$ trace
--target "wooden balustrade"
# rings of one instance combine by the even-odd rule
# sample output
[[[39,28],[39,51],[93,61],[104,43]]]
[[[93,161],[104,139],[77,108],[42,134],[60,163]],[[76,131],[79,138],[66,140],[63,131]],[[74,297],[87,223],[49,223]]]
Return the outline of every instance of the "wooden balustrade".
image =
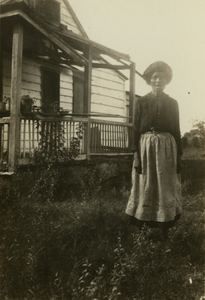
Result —
[[[86,154],[86,149],[87,141],[85,140],[87,128],[87,119],[85,118],[64,117],[64,118],[53,119],[43,118],[35,118],[31,119],[25,118],[21,118],[21,132],[20,139],[21,145],[20,150],[21,154],[21,158],[30,158],[34,156],[34,152],[37,147],[44,147],[49,151],[58,147],[63,141],[63,147],[68,149],[70,147],[72,139],[78,137],[79,127],[81,127],[82,133],[82,138],[80,141],[80,154]],[[131,152],[129,140],[131,129],[131,123],[124,123],[91,119],[90,124],[90,154],[123,154]]]
[[[119,153],[117,154],[129,153],[131,152],[130,147],[129,139],[132,125],[128,123],[122,123],[109,121],[95,120],[91,120],[91,134],[90,153],[93,154],[114,154]]]
[[[89,150],[91,155],[111,155],[122,154],[120,155],[131,153],[130,144],[130,137],[132,126],[132,124],[119,122],[107,121],[96,119],[90,119],[89,124],[87,118],[64,116],[52,117],[54,116],[44,116],[36,114],[31,116],[21,116],[20,127],[20,158],[19,163],[28,163],[27,159],[30,159],[34,157],[35,149],[44,147],[49,151],[58,149],[63,147],[64,148],[69,149],[73,140],[74,139],[78,138],[79,131],[81,133],[80,146],[80,154],[86,157],[87,153],[86,154],[88,144],[86,139],[88,135],[87,133],[90,129],[90,146]],[[9,118],[4,120],[3,117],[0,121],[0,169],[4,166],[8,166],[9,138]],[[90,125],[88,129],[88,124]]]
[[[33,158],[35,149],[39,147],[45,147],[49,152],[51,149],[59,148],[61,142],[61,147],[69,149],[73,138],[78,138],[79,126],[82,131],[82,138],[80,141],[80,154],[86,154],[86,149],[87,141],[85,140],[87,128],[87,119],[81,118],[64,117],[64,118],[55,119],[35,118],[31,119],[25,118],[21,118],[21,130],[20,141],[21,143],[20,148],[21,158]],[[91,138],[90,143],[90,154],[125,154],[131,152],[130,147],[129,139],[131,131],[131,123],[124,123],[91,119],[90,126],[90,134]]]
[[[82,139],[80,139],[80,154],[85,154],[84,145],[84,133],[86,130],[86,122],[84,119],[68,118],[43,118],[39,117],[34,119],[22,118],[21,121],[20,148],[21,158],[30,158],[34,157],[35,149],[44,147],[48,151],[54,151],[61,148],[69,149],[74,138],[77,138],[78,136],[79,129],[82,130]]]
[[[9,143],[9,121],[7,120],[1,119],[0,122],[0,168],[1,170],[7,167],[8,163],[8,159]]]

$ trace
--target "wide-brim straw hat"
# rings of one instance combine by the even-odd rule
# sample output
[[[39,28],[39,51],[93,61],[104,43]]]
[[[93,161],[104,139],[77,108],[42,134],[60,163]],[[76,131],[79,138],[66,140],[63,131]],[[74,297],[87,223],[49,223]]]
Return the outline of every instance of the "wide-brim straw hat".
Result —
[[[150,84],[151,76],[156,72],[163,72],[165,75],[167,82],[166,84],[169,84],[171,82],[173,74],[171,67],[169,65],[162,61],[157,61],[148,66],[148,68],[144,71],[143,76],[144,79],[149,86]]]

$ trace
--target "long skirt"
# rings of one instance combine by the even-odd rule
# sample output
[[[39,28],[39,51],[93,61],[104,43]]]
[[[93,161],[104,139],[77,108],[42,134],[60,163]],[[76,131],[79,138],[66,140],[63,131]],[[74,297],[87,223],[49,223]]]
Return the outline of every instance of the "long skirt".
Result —
[[[125,212],[129,215],[135,217],[135,221],[143,221],[156,228],[160,223],[165,223],[168,228],[174,226],[175,221],[179,219],[181,212],[181,181],[180,174],[177,174],[177,146],[174,137],[169,133],[153,133],[149,132],[142,135],[140,141],[140,152],[142,168],[142,174],[137,173],[134,167],[132,169],[132,188]]]

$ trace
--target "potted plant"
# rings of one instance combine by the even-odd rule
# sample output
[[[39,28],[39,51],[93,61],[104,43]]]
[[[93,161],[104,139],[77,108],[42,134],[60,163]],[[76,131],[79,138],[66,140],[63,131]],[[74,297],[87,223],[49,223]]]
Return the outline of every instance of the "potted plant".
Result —
[[[5,105],[5,108],[8,112],[10,109],[10,97],[4,96],[3,101]]]
[[[0,103],[0,110],[5,110],[5,104],[2,100]]]
[[[10,98],[6,96],[4,96],[2,100],[1,102],[0,100],[0,110],[6,110],[6,106],[7,100],[8,99]]]
[[[59,111],[59,104],[57,101],[50,104],[47,104],[43,103],[41,107],[42,112],[47,113],[58,113]]]
[[[59,112],[61,115],[65,115],[69,114],[70,111],[69,110],[65,110],[65,109],[61,107],[59,108]]]
[[[30,112],[32,111],[32,107],[34,103],[34,100],[28,95],[25,95],[21,96],[21,111],[24,112]]]

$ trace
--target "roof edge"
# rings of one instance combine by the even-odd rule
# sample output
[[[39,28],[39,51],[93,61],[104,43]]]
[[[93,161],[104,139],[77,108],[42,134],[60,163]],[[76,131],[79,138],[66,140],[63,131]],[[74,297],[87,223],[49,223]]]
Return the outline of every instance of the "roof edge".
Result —
[[[63,1],[70,12],[72,16],[73,17],[75,22],[76,22],[79,27],[80,30],[84,37],[88,38],[89,40],[89,38],[87,34],[79,20],[72,7],[68,1],[69,0],[63,0]]]

